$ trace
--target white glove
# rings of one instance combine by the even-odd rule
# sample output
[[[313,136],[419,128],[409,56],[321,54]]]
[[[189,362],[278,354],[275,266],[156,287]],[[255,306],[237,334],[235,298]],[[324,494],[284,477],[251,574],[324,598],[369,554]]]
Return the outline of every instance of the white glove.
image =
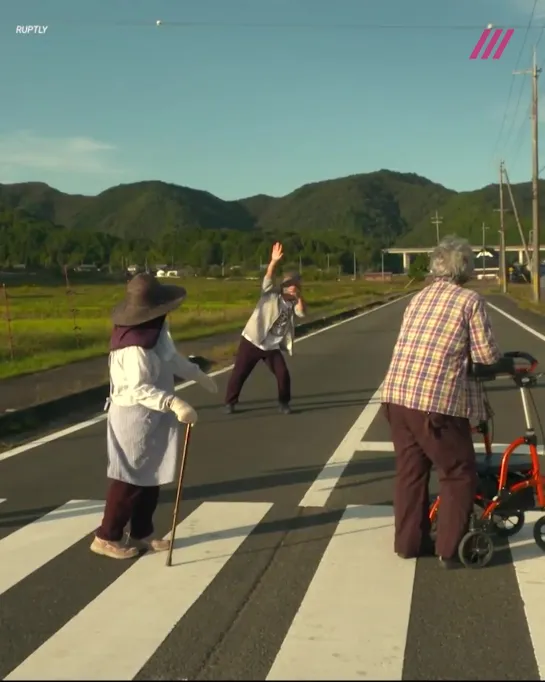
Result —
[[[188,424],[195,424],[198,419],[197,413],[193,407],[184,401],[177,397],[174,397],[170,405],[170,410],[175,414],[178,421]]]
[[[217,393],[218,389],[217,385],[214,379],[205,373],[200,371],[196,379],[199,384],[206,390],[211,393]]]

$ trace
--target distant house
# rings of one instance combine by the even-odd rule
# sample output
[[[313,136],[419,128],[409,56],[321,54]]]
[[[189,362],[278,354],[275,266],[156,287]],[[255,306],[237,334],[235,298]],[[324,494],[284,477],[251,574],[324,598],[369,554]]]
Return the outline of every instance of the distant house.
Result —
[[[98,272],[99,268],[94,264],[81,264],[73,268],[74,272]]]
[[[164,269],[160,269],[156,271],[156,276],[160,278],[177,278],[182,276],[181,271],[176,269],[169,269],[171,270]]]
[[[157,269],[156,276],[160,278],[168,278],[170,277],[175,278],[190,277],[195,275],[195,272],[193,268],[189,266],[183,267],[174,267],[170,269],[165,268]]]

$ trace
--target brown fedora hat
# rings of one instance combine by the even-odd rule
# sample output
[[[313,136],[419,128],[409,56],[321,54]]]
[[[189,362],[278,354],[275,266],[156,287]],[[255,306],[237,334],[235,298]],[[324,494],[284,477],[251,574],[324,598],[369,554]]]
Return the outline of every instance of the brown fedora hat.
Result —
[[[152,274],[143,273],[135,275],[128,283],[125,299],[116,306],[112,313],[112,321],[117,326],[136,326],[167,314],[179,306],[186,297],[187,293],[183,287],[172,285],[162,285]]]

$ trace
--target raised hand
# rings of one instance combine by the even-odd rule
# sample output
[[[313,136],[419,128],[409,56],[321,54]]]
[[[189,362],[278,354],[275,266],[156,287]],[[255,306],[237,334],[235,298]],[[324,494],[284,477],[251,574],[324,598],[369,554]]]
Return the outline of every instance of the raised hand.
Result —
[[[283,250],[282,245],[280,242],[276,242],[273,246],[271,256],[271,262],[272,262],[276,263],[282,259],[283,255]]]

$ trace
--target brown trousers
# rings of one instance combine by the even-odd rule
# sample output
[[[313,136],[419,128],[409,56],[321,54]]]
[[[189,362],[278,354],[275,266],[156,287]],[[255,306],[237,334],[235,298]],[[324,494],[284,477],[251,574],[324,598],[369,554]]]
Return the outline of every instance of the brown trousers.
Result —
[[[434,465],[438,473],[441,501],[437,525],[436,554],[444,558],[454,558],[457,554],[458,544],[466,531],[473,504],[477,481],[476,461],[469,419],[424,412],[392,404],[385,404],[385,412],[390,425],[396,456],[396,473],[394,499],[395,521],[395,551],[416,557],[421,547],[428,541],[430,531],[429,510],[429,485],[432,467]]]
[[[149,537],[154,532],[153,521],[153,516],[157,506],[159,497],[159,486],[147,487],[138,486],[117,480],[110,479],[106,500],[104,516],[100,527],[96,532],[97,537],[107,541],[117,542],[121,540],[126,526],[130,521],[130,534],[132,538],[139,540]]]
[[[290,375],[281,350],[263,351],[242,336],[236,356],[235,364],[228,383],[225,401],[226,404],[236,404],[244,384],[259,361],[263,361],[276,378],[278,387],[278,401],[282,404],[289,404],[291,397],[291,384]]]

